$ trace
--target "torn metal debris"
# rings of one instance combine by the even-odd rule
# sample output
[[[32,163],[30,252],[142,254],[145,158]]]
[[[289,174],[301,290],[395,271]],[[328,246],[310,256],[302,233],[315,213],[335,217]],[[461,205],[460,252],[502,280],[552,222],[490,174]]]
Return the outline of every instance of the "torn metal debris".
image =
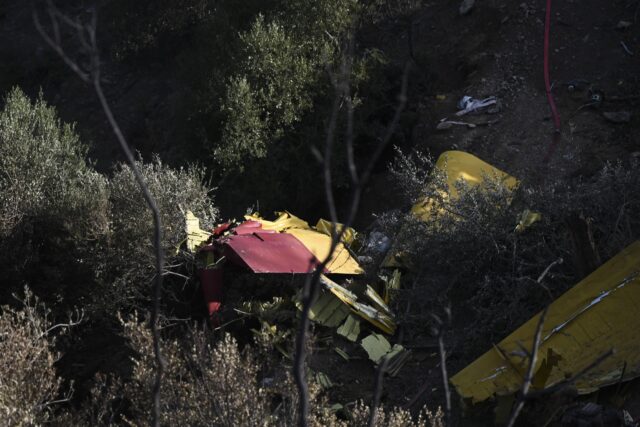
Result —
[[[334,329],[336,334],[353,343],[357,342],[365,324],[371,328],[386,334],[393,334],[397,327],[395,319],[389,304],[393,293],[400,286],[400,272],[394,272],[388,279],[381,279],[379,288],[366,283],[353,283],[348,279],[339,284],[326,275],[356,277],[364,272],[348,248],[356,243],[357,232],[350,228],[346,228],[330,257],[332,234],[341,232],[344,226],[320,219],[315,227],[311,227],[307,222],[287,212],[281,212],[274,221],[265,220],[256,214],[245,216],[245,222],[220,225],[211,233],[200,229],[198,219],[190,212],[186,214],[187,249],[198,254],[201,285],[211,319],[216,324],[220,324],[219,313],[224,295],[223,270],[227,263],[257,274],[308,274],[314,271],[323,259],[330,258],[319,281],[322,288],[310,308],[309,319],[322,326]],[[282,298],[268,303],[246,301],[234,310],[240,314],[256,316],[260,322],[261,328],[253,330],[255,334],[272,337],[279,342],[284,335],[277,325],[272,323],[274,310],[283,304]],[[384,354],[391,358],[388,372],[397,372],[409,354],[400,346],[389,346]],[[343,357],[350,358],[344,350],[335,350]],[[294,304],[301,310],[300,300]]]
[[[287,212],[282,212],[275,221],[268,221],[257,215],[245,216],[246,221],[235,225],[230,223],[219,225],[212,234],[200,229],[199,220],[190,211],[185,216],[187,237],[186,242],[187,250],[201,254],[201,267],[199,272],[203,291],[210,316],[214,317],[221,307],[223,293],[222,272],[223,264],[227,261],[255,273],[268,274],[309,274],[330,254],[333,225],[325,220],[318,221],[320,231],[310,227],[308,223]],[[324,270],[328,274],[339,274],[358,275],[364,272],[346,246],[355,239],[356,232],[349,228],[344,231],[343,241],[338,243]],[[337,224],[334,229],[341,230],[342,224]]]
[[[437,190],[443,199],[455,200],[460,198],[459,185],[462,181],[467,187],[481,187],[487,184],[487,179],[494,179],[502,182],[508,190],[515,191],[520,184],[518,179],[472,155],[461,151],[447,151],[440,155],[434,167],[434,172],[443,174],[446,181],[446,190]],[[428,221],[436,217],[447,214],[445,210],[432,198],[424,197],[412,206],[411,213],[417,218],[424,221]],[[541,214],[525,209],[521,215],[516,226],[516,231],[521,232],[541,219]],[[405,254],[392,252],[388,254],[382,264],[383,267],[408,267]]]
[[[509,190],[515,190],[519,184],[517,179],[474,156],[468,153],[460,151],[447,151],[440,155],[435,165],[435,170],[443,173],[446,177],[447,189],[443,197],[454,199],[460,198],[457,183],[461,181],[472,187],[483,185],[487,178],[494,178],[500,180]],[[434,201],[430,199],[426,198],[419,201],[412,207],[411,212],[417,217],[426,220],[433,215],[438,213],[434,206]]]
[[[374,363],[379,364],[384,358],[388,359],[386,371],[390,376],[395,376],[406,362],[411,352],[398,344],[391,345],[385,337],[379,334],[374,333],[362,339],[361,345],[367,353],[369,357]]]
[[[577,378],[572,385],[580,395],[590,393],[601,387],[640,376],[640,317],[637,312],[640,305],[640,241],[636,241],[561,296],[549,306],[543,329],[532,388],[540,390],[553,386],[586,369],[603,355],[612,350],[613,354]],[[475,403],[483,401],[493,396],[509,395],[520,389],[529,361],[528,357],[521,349],[531,347],[541,313],[539,313],[482,356],[450,379],[461,396]]]

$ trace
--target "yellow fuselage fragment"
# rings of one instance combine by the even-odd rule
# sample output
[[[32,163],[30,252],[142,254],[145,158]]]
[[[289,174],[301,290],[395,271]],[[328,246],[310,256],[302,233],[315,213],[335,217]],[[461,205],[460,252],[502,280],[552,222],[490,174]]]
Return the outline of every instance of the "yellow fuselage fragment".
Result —
[[[615,352],[593,368],[577,378],[573,385],[579,394],[591,393],[601,387],[640,376],[640,241],[636,241],[550,304],[542,331],[540,348],[532,387],[539,389],[546,388],[572,377],[588,367],[611,349]],[[506,395],[518,391],[529,363],[520,346],[530,351],[541,313],[539,313],[482,356],[451,378],[451,382],[461,396],[475,402],[483,401],[495,395]]]

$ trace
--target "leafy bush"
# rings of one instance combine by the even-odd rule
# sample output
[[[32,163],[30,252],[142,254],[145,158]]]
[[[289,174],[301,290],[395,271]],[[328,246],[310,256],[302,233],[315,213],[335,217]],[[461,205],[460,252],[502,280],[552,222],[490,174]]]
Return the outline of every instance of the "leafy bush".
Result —
[[[73,300],[87,290],[94,277],[91,265],[95,248],[108,230],[107,180],[95,171],[85,158],[87,147],[81,143],[72,125],[62,124],[53,107],[48,106],[41,96],[33,103],[20,89],[15,88],[8,94],[4,108],[0,113],[0,270],[4,279],[0,295],[7,298],[26,283],[39,295],[46,293],[48,301],[67,295],[66,302],[73,306]]]
[[[58,118],[54,108],[47,105],[41,95],[33,104],[19,88],[14,88],[7,96],[5,107],[0,113],[0,237],[7,237],[22,220],[39,217],[58,222],[75,236],[95,236],[104,232],[106,225],[106,180],[92,169],[86,160],[87,147],[81,143],[72,125],[62,124]]]
[[[225,166],[243,167],[241,161],[244,156],[261,157],[266,156],[266,147],[272,140],[280,138],[288,127],[301,119],[301,115],[307,112],[312,106],[312,95],[311,86],[318,78],[318,58],[309,57],[305,45],[294,39],[286,32],[286,27],[276,21],[266,22],[264,17],[260,14],[249,31],[241,35],[244,60],[240,77],[234,77],[230,80],[222,109],[228,117],[223,131],[223,145],[216,150],[216,155]]]
[[[293,2],[283,2],[268,15],[258,15],[249,30],[240,34],[240,60],[235,75],[228,80],[227,90],[222,103],[222,110],[226,117],[221,144],[215,151],[216,159],[228,169],[243,168],[243,157],[265,158],[269,145],[279,140],[313,108],[315,98],[325,94],[327,79],[322,77],[325,66],[333,64],[338,56],[340,41],[353,22],[356,6],[355,2],[328,0],[316,1],[298,0]]]
[[[35,292],[53,300],[59,299],[69,306],[90,303],[106,312],[127,308],[148,298],[154,263],[152,217],[129,167],[125,165],[118,165],[111,180],[96,172],[86,160],[87,147],[81,143],[72,126],[60,122],[53,107],[48,106],[41,96],[34,104],[17,88],[8,94],[6,105],[0,113],[0,269],[6,282],[1,291],[7,297],[26,281]],[[169,265],[174,264],[176,248],[184,236],[184,211],[191,210],[203,220],[203,226],[212,226],[217,214],[204,182],[204,171],[195,167],[173,170],[156,158],[152,163],[137,162],[161,211],[164,235],[163,248]]]
[[[22,309],[18,310],[8,306],[0,307],[0,415],[5,425],[20,426],[40,425],[52,420],[52,409],[61,389],[62,380],[56,375],[54,364],[60,356],[54,349],[56,342],[56,337],[52,335],[53,326],[47,308],[26,289]]]
[[[108,184],[110,231],[108,244],[102,265],[103,273],[101,280],[111,303],[115,303],[117,307],[129,307],[149,298],[152,280],[154,275],[153,218],[129,166],[120,164]],[[185,237],[184,228],[184,213],[189,209],[201,219],[201,226],[205,228],[213,226],[218,214],[209,196],[210,190],[204,186],[204,172],[196,168],[174,170],[162,163],[158,157],[151,163],[136,162],[160,210],[163,229],[162,249],[165,254],[166,265],[170,265],[177,261],[176,249]]]

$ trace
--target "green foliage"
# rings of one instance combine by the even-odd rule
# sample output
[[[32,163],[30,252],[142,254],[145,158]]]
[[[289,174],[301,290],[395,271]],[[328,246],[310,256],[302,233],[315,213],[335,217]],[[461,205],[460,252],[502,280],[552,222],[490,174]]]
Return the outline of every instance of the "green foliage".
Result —
[[[227,143],[219,147],[215,152],[216,157],[220,159],[229,166],[234,165],[240,168],[244,167],[243,160],[247,154],[263,158],[266,154],[266,130],[267,124],[263,121],[260,108],[246,78],[233,78],[229,85],[226,100],[222,107],[228,118],[224,130],[225,139]]]
[[[150,284],[154,275],[153,220],[151,212],[143,198],[131,168],[127,165],[120,164],[109,182],[109,216],[111,227],[103,267],[104,271],[103,284],[105,293],[111,295],[111,303],[115,303],[117,307],[125,307],[150,298]],[[162,248],[165,254],[167,264],[172,264],[176,259],[176,248],[185,237],[184,230],[184,212],[189,209],[200,218],[202,227],[212,227],[218,214],[209,195],[209,191],[203,184],[204,178],[203,171],[197,168],[181,169],[175,170],[162,163],[158,157],[151,163],[136,162],[137,166],[140,170],[151,193],[154,197],[161,214],[163,229],[163,237]]]
[[[272,140],[280,138],[290,125],[300,120],[301,115],[308,111],[312,105],[310,86],[315,82],[317,73],[311,58],[305,55],[305,48],[288,35],[282,25],[275,21],[266,23],[263,16],[259,16],[250,30],[241,36],[245,59],[242,69],[243,76],[231,78],[222,107],[228,118],[223,133],[223,146],[215,153],[225,166],[242,167],[241,159],[245,156],[265,157],[267,144]]]
[[[292,4],[285,2],[282,8],[268,16],[258,15],[250,29],[240,35],[240,62],[236,76],[229,80],[222,106],[226,118],[220,147],[215,151],[216,158],[227,168],[243,168],[241,158],[247,157],[265,158],[269,145],[279,140],[308,113],[313,110],[314,101],[323,86],[322,74],[324,66],[334,63],[338,52],[337,43],[352,23],[354,3],[328,0],[311,2],[299,0]]]
[[[23,219],[48,218],[61,224],[79,238],[97,234],[105,230],[106,220],[103,214],[105,210],[106,180],[94,171],[85,159],[87,148],[79,139],[71,125],[61,123],[52,107],[48,106],[41,97],[33,104],[20,89],[16,88],[8,94],[5,107],[0,114],[0,236],[7,236]]]
[[[10,92],[0,118],[0,267],[5,285],[0,296],[7,296],[27,281],[36,292],[44,292],[50,297],[63,299],[67,304],[86,303],[105,311],[128,308],[149,297],[154,263],[152,215],[128,165],[118,165],[111,180],[96,172],[85,159],[87,148],[81,143],[72,126],[60,122],[54,108],[47,106],[41,96],[34,104],[17,88]],[[204,183],[204,171],[195,167],[175,170],[165,165],[157,158],[151,163],[136,162],[161,210],[164,234],[163,247],[168,263],[179,263],[175,257],[176,247],[184,237],[184,211],[191,210],[203,220],[203,226],[211,226],[218,215]]]

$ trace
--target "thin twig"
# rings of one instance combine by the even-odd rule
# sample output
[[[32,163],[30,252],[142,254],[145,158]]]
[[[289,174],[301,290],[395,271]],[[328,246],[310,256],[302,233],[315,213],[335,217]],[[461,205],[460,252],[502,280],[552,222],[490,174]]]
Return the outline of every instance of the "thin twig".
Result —
[[[115,118],[102,88],[100,76],[100,62],[96,37],[97,15],[94,9],[90,24],[84,25],[75,22],[57,10],[50,0],[48,0],[48,12],[53,24],[56,41],[51,38],[41,25],[35,5],[32,10],[33,21],[42,38],[61,58],[70,69],[77,74],[81,80],[92,85],[105,115],[133,173],[145,201],[152,213],[154,228],[155,273],[153,291],[153,304],[151,313],[150,326],[153,337],[153,345],[156,370],[152,391],[153,408],[152,413],[152,426],[159,426],[161,413],[160,409],[162,376],[164,371],[165,364],[161,353],[158,321],[163,274],[164,255],[162,249],[162,225],[160,212],[156,202],[147,185],[136,163],[134,155]],[[86,49],[90,57],[90,70],[84,70],[65,52],[59,41],[59,19],[64,24],[78,31],[80,44]]]
[[[446,426],[450,425],[451,419],[451,395],[449,385],[449,381],[448,374],[446,366],[446,357],[447,359],[446,351],[444,343],[444,328],[442,323],[439,328],[438,335],[438,344],[440,359],[441,371],[443,384],[445,395],[445,424]]]
[[[599,365],[605,360],[610,357],[615,353],[614,349],[610,349],[610,350],[604,353],[596,359],[590,364],[572,377],[566,380],[560,382],[556,384],[543,389],[529,392],[526,398],[529,399],[533,399],[557,392],[570,385],[581,378],[585,375],[590,371]]]
[[[301,301],[303,305],[299,327],[297,332],[295,352],[293,367],[293,373],[299,395],[299,425],[306,426],[309,408],[309,395],[308,386],[305,376],[306,344],[306,336],[309,325],[309,317],[311,306],[316,296],[319,278],[329,260],[331,255],[343,233],[344,229],[340,231],[340,236],[336,237],[336,230],[332,230],[332,241],[328,255],[315,269],[312,275],[307,275],[303,288]],[[327,134],[323,160],[324,188],[332,223],[337,223],[337,212],[333,192],[331,176],[331,161],[341,94],[337,84],[333,84],[336,91],[334,98]],[[310,263],[311,268],[315,267]]]
[[[563,257],[562,259],[561,257],[551,263],[541,274],[538,278],[537,281],[538,284],[542,284],[541,283],[549,272],[555,265],[559,265],[563,263]]]
[[[407,96],[408,77],[411,63],[407,62],[404,69],[398,103],[394,116],[388,127],[384,137],[369,160],[367,167],[362,175],[352,180],[353,187],[350,205],[346,220],[341,228],[332,232],[332,240],[328,254],[315,268],[312,274],[307,276],[302,293],[302,312],[296,340],[293,368],[294,377],[299,394],[298,413],[300,426],[308,426],[309,394],[304,368],[306,357],[305,347],[309,320],[310,307],[316,295],[320,276],[324,271],[330,260],[345,231],[350,227],[354,220],[358,210],[363,189],[367,183],[375,165],[395,132],[402,112],[406,104]],[[334,100],[330,123],[327,132],[327,144],[325,148],[324,167],[324,186],[332,222],[337,223],[337,213],[331,183],[331,157],[330,150],[333,146],[342,91],[337,90]],[[347,150],[353,150],[353,135],[349,135],[346,142]],[[343,71],[343,75],[348,77],[350,73]],[[340,88],[340,86],[334,82],[334,87]]]
[[[534,371],[538,355],[539,348],[541,341],[541,337],[545,319],[548,311],[548,307],[543,310],[543,311],[540,317],[535,333],[531,351],[529,355],[529,364],[518,399],[514,407],[510,417],[507,423],[507,427],[513,427],[514,424],[524,406],[526,400],[528,396],[530,387],[533,380]]]

